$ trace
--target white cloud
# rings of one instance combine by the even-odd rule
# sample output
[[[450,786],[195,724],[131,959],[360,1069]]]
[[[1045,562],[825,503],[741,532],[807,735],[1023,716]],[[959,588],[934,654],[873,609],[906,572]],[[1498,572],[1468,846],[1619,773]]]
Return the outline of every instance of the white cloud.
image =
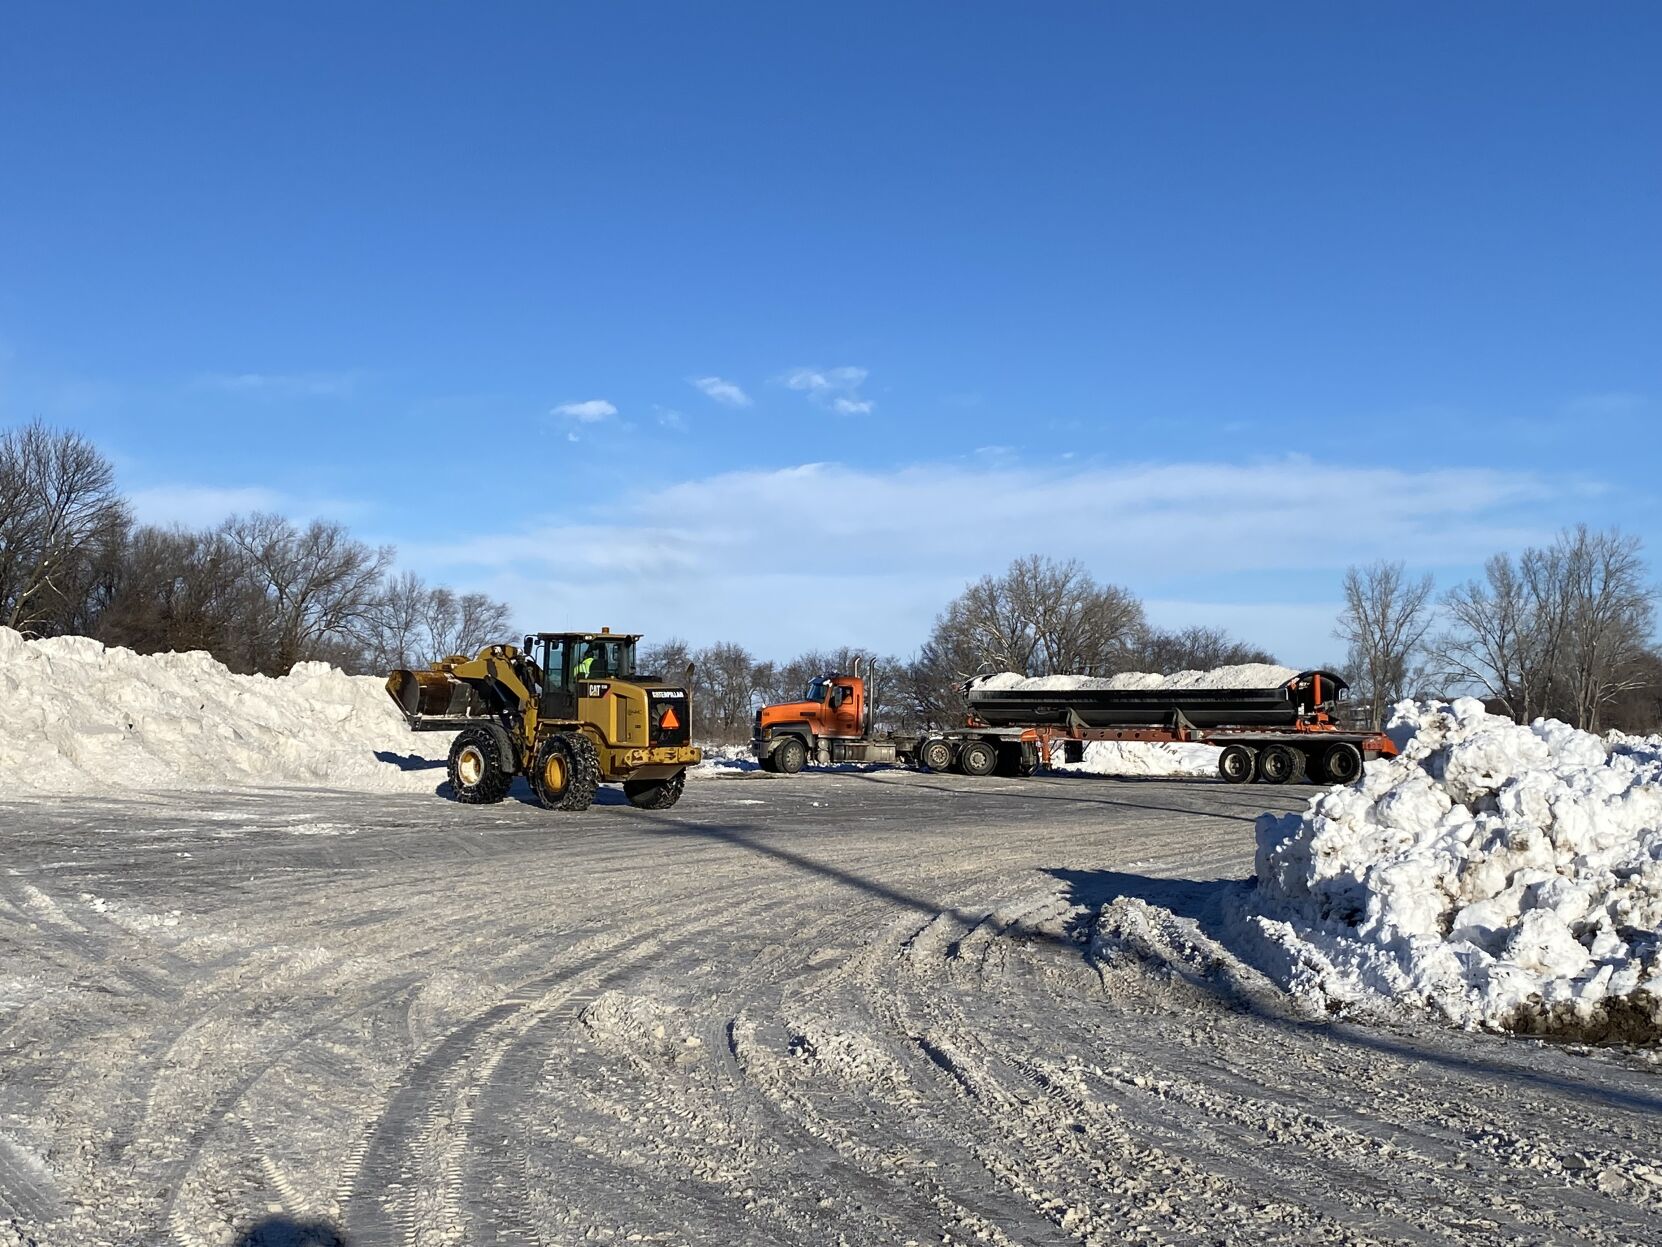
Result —
[[[1648,406],[1646,398],[1640,394],[1628,392],[1610,392],[1578,396],[1565,405],[1563,411],[1566,416],[1578,419],[1605,419],[1629,417],[1643,412]]]
[[[176,484],[154,486],[130,491],[127,496],[137,522],[159,526],[180,525],[193,528],[210,527],[234,514],[246,514],[257,511],[278,513],[298,522],[322,517],[341,520],[364,514],[369,508],[364,503],[342,499],[304,498],[263,486],[211,486]]]
[[[859,395],[858,390],[869,374],[866,369],[854,366],[844,366],[830,369],[796,368],[778,378],[787,388],[807,394],[811,400],[839,414],[850,415],[870,414],[876,403]]]
[[[257,397],[274,398],[339,397],[352,393],[361,379],[361,373],[352,372],[316,372],[296,374],[240,373],[215,373],[199,375],[192,383],[193,388]]]
[[[1234,577],[1222,594],[1240,596],[1242,579],[1261,582],[1270,601],[1290,576],[1312,572],[1337,579],[1347,563],[1403,558],[1416,568],[1470,568],[1492,553],[1543,539],[1562,517],[1547,505],[1572,493],[1531,474],[1479,468],[1415,472],[1324,464],[1299,457],[1246,465],[1211,463],[1030,468],[989,461],[868,472],[825,463],[688,480],[612,501],[603,520],[563,515],[507,533],[480,533],[452,544],[402,547],[409,560],[433,574],[477,582],[513,602],[521,618],[554,627],[604,624],[704,641],[735,638],[770,658],[849,640],[908,653],[924,637],[936,612],[968,581],[1033,550],[1083,560],[1096,575],[1152,597],[1177,577]],[[1293,652],[1266,627],[1250,637],[1294,662],[1331,657],[1332,645],[1315,655]],[[815,607],[781,618],[779,602],[811,601]],[[1317,632],[1330,631],[1332,615],[1322,614]],[[1320,637],[1291,637],[1306,648]]]
[[[744,408],[752,405],[752,399],[737,383],[729,381],[717,376],[689,377],[689,383],[712,400],[727,406],[738,408]]]
[[[552,409],[552,414],[567,417],[582,423],[594,423],[615,416],[618,412],[618,408],[607,400],[601,398],[560,404]]]

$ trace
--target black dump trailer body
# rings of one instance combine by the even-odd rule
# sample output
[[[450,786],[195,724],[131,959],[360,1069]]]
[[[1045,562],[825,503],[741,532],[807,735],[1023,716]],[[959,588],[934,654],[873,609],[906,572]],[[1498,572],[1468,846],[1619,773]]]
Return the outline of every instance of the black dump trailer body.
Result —
[[[1332,711],[1349,685],[1339,677],[1329,672],[1305,672],[1277,687],[1261,689],[1227,689],[1193,688],[1038,690],[989,689],[972,684],[967,691],[970,708],[979,720],[991,726],[1047,725],[1095,728],[1177,726],[1288,729],[1309,721],[1320,711]]]

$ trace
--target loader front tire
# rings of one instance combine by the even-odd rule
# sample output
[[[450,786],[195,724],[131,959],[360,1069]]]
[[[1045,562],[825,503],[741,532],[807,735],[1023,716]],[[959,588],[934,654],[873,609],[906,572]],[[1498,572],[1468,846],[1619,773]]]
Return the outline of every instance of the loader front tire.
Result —
[[[598,753],[592,741],[580,732],[560,732],[548,737],[537,750],[530,775],[532,787],[540,803],[550,809],[565,811],[583,811],[591,805],[600,780]]]
[[[497,735],[487,728],[473,727],[464,730],[457,735],[450,750],[447,771],[453,795],[458,802],[468,804],[489,804],[503,801],[513,780],[507,759],[503,757]]]
[[[623,789],[630,803],[637,808],[648,810],[663,810],[674,806],[683,794],[687,773],[683,770],[666,779],[624,781]]]

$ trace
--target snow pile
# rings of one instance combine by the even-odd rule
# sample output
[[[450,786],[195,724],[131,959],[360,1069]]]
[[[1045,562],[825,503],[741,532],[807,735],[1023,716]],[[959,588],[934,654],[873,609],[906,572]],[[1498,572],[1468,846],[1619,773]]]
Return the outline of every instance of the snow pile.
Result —
[[[1356,784],[1317,796],[1304,814],[1260,816],[1257,828],[1257,888],[1245,897],[1245,925],[1291,990],[1332,1005],[1389,1011],[1391,1001],[1429,1007],[1456,1024],[1589,1039],[1655,1040],[1662,1031],[1662,739],[1607,741],[1552,720],[1521,726],[1485,712],[1480,701],[1465,698],[1452,703],[1400,704],[1389,728],[1403,754],[1368,771]]]
[[[1062,675],[1027,677],[1017,672],[1005,672],[977,678],[971,682],[974,688],[989,691],[1038,691],[1188,689],[1268,689],[1280,687],[1301,673],[1293,668],[1270,664],[1243,664],[1204,671],[1183,671],[1164,676],[1154,673],[1128,672],[1109,677]]]
[[[1064,762],[1064,747],[1059,743],[1052,745],[1050,770],[1055,772],[1115,776],[1213,776],[1217,774],[1219,748],[1201,744],[1183,743],[1097,741],[1085,743],[1083,761],[1076,763]]]
[[[430,791],[440,782],[451,737],[445,733],[417,734],[409,731],[378,677],[351,677],[323,663],[304,663],[282,678],[236,675],[201,651],[143,656],[77,636],[26,642],[16,631],[0,627],[0,795],[44,795],[129,789],[169,790],[251,785]]]

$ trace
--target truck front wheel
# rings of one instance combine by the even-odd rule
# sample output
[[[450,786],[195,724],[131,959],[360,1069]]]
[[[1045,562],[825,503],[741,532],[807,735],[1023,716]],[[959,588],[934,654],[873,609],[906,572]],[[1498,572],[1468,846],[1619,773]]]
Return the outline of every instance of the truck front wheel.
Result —
[[[807,763],[808,751],[803,741],[797,737],[791,737],[783,742],[777,749],[773,756],[779,771],[786,774],[795,774],[800,772]]]

